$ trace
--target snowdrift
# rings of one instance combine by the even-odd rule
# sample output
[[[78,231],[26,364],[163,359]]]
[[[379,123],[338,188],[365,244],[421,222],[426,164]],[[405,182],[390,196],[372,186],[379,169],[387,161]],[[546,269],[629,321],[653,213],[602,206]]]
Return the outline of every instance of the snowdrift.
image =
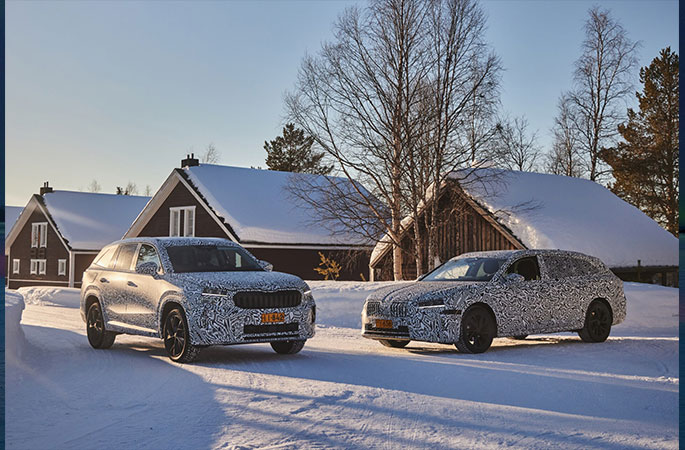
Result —
[[[20,323],[22,317],[22,313],[25,307],[24,298],[21,293],[13,290],[5,289],[5,341],[6,363],[9,365],[16,364],[16,362],[21,356],[26,346],[26,340]]]
[[[54,306],[60,306],[74,308],[79,308],[80,304],[80,289],[76,288],[48,287],[33,286],[19,288],[17,292],[22,295],[25,303],[31,305]]]

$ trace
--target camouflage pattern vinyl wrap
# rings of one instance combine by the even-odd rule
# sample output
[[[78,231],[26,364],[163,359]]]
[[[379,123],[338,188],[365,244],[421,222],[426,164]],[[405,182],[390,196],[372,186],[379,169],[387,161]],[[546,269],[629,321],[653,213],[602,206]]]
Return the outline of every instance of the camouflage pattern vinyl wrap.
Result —
[[[507,251],[468,253],[453,259],[479,256],[507,259],[490,281],[476,282],[441,281],[418,281],[382,288],[369,295],[362,310],[362,336],[373,339],[389,339],[412,340],[442,343],[455,343],[459,339],[461,318],[468,308],[477,303],[486,305],[494,312],[498,336],[514,336],[580,330],[584,325],[586,312],[591,302],[600,298],[611,307],[613,325],[621,323],[626,317],[626,305],[622,281],[606,268],[600,260],[580,253],[556,250],[515,250]],[[540,280],[509,282],[504,277],[511,264],[523,257],[537,257],[540,273]],[[392,321],[392,328],[377,328],[378,320]]]
[[[135,238],[122,241],[113,244],[130,244],[134,243],[152,245],[158,253],[162,271],[155,276],[136,273],[132,270],[124,271],[92,266],[85,273],[81,297],[81,315],[85,321],[87,299],[95,297],[100,301],[107,330],[123,333],[159,337],[163,337],[163,314],[176,304],[181,307],[187,319],[191,343],[200,346],[220,344],[229,344],[301,340],[306,340],[314,335],[315,303],[308,285],[297,276],[284,273],[258,270],[252,271],[175,273],[166,249],[172,246],[215,245],[241,247],[225,239],[205,238]],[[265,308],[240,307],[235,304],[234,296],[238,293],[273,295],[286,292],[298,300],[293,306],[281,306]],[[263,314],[284,314],[272,323],[262,323]],[[108,279],[106,284],[98,283],[102,279]]]

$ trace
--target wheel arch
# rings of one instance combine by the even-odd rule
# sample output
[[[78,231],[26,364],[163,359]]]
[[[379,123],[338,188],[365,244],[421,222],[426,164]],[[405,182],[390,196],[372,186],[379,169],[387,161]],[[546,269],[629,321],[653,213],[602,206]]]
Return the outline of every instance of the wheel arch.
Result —
[[[158,332],[161,337],[162,333],[166,316],[171,310],[177,307],[181,309],[187,318],[187,315],[185,309],[180,299],[173,297],[168,297],[161,303],[160,308],[158,314]]]
[[[104,307],[100,298],[95,292],[91,291],[92,292],[87,293],[85,297],[83,305],[84,305],[83,316],[85,322],[88,312],[89,308],[95,303],[100,303],[100,308],[101,314],[106,328],[108,321],[107,311]]]

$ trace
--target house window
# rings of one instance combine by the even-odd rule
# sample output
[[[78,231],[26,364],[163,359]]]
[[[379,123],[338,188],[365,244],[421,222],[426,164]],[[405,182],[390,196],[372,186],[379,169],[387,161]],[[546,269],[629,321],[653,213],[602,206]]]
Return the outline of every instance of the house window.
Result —
[[[13,274],[18,274],[20,270],[20,259],[13,259],[13,268],[12,270]]]
[[[174,207],[170,208],[170,219],[169,236],[195,236],[195,206],[190,206],[186,207]]]
[[[34,275],[38,274],[39,275],[45,275],[46,273],[46,260],[44,259],[31,259],[30,262],[30,274]]]
[[[59,259],[58,262],[58,275],[66,275],[66,267],[67,263],[66,259]]]
[[[32,223],[31,244],[31,248],[47,247],[47,222],[40,223]]]

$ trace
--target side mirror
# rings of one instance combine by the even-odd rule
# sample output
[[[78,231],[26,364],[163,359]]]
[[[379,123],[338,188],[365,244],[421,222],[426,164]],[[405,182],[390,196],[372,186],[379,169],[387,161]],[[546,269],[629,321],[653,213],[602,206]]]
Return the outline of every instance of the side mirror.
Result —
[[[525,281],[525,277],[519,274],[515,273],[509,273],[511,274],[507,274],[504,278],[505,282],[510,283],[516,283],[520,282]]]
[[[262,260],[258,260],[258,264],[262,267],[262,269],[269,272],[273,270],[273,265],[270,263],[266,261]]]
[[[135,272],[139,274],[147,275],[151,275],[153,276],[157,275],[159,268],[155,262],[147,262],[136,266]]]

